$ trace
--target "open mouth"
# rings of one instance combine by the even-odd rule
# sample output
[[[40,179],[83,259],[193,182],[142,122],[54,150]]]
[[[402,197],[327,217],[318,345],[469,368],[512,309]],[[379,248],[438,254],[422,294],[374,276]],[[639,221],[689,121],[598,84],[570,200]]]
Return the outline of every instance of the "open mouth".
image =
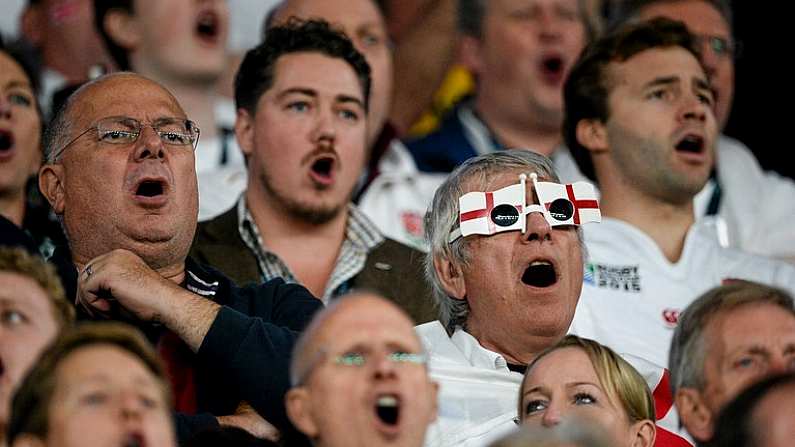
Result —
[[[211,10],[207,10],[199,13],[196,24],[196,28],[195,30],[198,37],[204,41],[214,44],[218,42],[220,31],[220,19],[217,13]]]
[[[335,158],[331,156],[321,156],[313,161],[310,166],[311,175],[314,180],[318,183],[325,186],[331,185],[333,182],[333,174],[335,166]]]
[[[693,134],[686,135],[676,144],[675,149],[681,152],[694,153],[698,154],[704,152],[704,139],[700,136]]]
[[[539,67],[541,73],[545,78],[551,82],[558,82],[562,81],[564,72],[564,62],[563,58],[557,55],[549,55],[542,58]]]
[[[523,274],[521,279],[524,284],[534,287],[544,288],[554,285],[557,281],[557,275],[554,267],[550,262],[542,260],[538,260],[532,262],[526,269]]]
[[[399,400],[397,396],[389,394],[384,395],[380,395],[377,399],[375,407],[375,412],[378,419],[387,426],[393,427],[398,424],[400,413],[400,409]]]
[[[165,182],[158,180],[145,180],[140,182],[135,192],[136,196],[148,197],[150,198],[159,196],[165,194]]]
[[[10,151],[14,145],[14,137],[12,133],[4,130],[0,130],[0,153],[4,153]]]
[[[137,432],[133,432],[124,437],[124,441],[121,447],[145,447],[146,445],[145,439],[142,434]]]

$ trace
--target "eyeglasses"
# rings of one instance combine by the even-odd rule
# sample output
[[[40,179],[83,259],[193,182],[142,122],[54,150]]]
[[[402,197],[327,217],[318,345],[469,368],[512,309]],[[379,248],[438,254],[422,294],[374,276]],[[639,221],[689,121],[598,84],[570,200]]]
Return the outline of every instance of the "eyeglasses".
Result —
[[[701,34],[693,35],[695,43],[702,48],[706,46],[716,57],[737,57],[740,49],[740,45],[727,38],[713,35]]]
[[[179,118],[162,118],[150,123],[143,123],[133,118],[121,116],[113,116],[101,119],[93,126],[86,129],[65,145],[51,157],[54,161],[59,156],[71,145],[88,132],[96,129],[98,142],[117,145],[128,145],[136,142],[145,126],[151,127],[159,137],[163,144],[175,146],[190,146],[195,149],[199,139],[200,131],[198,127],[193,121]]]
[[[333,363],[344,366],[361,367],[368,364],[368,358],[373,356],[369,354],[358,352],[348,352],[331,358]],[[427,356],[423,354],[400,352],[394,352],[386,354],[386,359],[392,363],[397,364],[406,364],[423,365],[427,363]]]
[[[330,357],[325,349],[320,349],[309,363],[303,372],[297,377],[293,378],[294,385],[297,386],[305,383],[308,378],[319,365],[326,362],[353,370],[360,369],[370,365],[376,365],[375,360],[376,354],[368,351],[363,352],[357,351],[350,351]],[[397,367],[416,365],[427,365],[428,359],[426,354],[405,352],[401,351],[387,352],[384,358]]]

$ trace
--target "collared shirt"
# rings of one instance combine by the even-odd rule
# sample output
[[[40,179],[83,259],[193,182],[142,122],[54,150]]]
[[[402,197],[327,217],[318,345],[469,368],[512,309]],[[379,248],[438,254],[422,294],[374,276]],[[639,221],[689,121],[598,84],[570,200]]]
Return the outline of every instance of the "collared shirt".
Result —
[[[348,208],[348,212],[345,237],[331,275],[327,283],[321,300],[327,304],[330,299],[343,294],[348,290],[348,284],[350,280],[363,270],[369,252],[385,240],[377,229],[354,205],[350,204]],[[245,197],[241,196],[237,204],[239,226],[238,230],[243,241],[256,257],[260,272],[262,281],[280,277],[289,283],[295,283],[299,282],[289,268],[279,256],[265,247],[260,232],[245,202]]]

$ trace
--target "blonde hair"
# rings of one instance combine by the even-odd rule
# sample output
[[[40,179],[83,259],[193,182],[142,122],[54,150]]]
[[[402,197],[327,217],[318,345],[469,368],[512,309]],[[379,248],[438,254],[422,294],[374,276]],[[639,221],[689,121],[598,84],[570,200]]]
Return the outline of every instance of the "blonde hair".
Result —
[[[611,349],[593,340],[572,335],[567,335],[558,343],[542,352],[529,364],[520,388],[518,403],[518,412],[520,419],[524,420],[524,413],[522,409],[522,398],[525,384],[534,367],[538,364],[540,360],[551,353],[564,348],[577,348],[583,351],[588,357],[594,369],[601,384],[609,398],[621,406],[628,417],[631,423],[643,420],[655,421],[655,408],[652,394],[645,380],[635,368]]]
[[[65,293],[59,277],[52,265],[20,248],[0,247],[0,272],[14,273],[31,279],[43,289],[50,303],[52,315],[59,329],[69,326],[75,321],[75,311],[73,305],[66,300]]]

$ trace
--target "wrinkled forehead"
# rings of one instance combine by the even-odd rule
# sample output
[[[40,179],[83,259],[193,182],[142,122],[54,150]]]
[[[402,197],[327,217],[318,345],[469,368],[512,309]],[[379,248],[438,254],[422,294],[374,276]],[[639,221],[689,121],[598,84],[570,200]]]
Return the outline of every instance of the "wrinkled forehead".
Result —
[[[186,118],[186,114],[173,95],[158,83],[136,75],[119,75],[100,80],[88,85],[76,92],[74,97],[70,100],[68,112],[70,121],[78,127],[85,127],[94,123],[99,119],[110,116],[125,116],[148,122],[161,118],[170,117]]]
[[[376,4],[375,0],[285,0],[276,10],[274,18],[276,22],[283,22],[293,15],[303,19],[314,18],[321,18],[336,26],[344,27],[347,34],[355,34],[358,28],[364,26],[378,26],[384,28],[385,24]]]
[[[480,170],[471,172],[461,183],[462,195],[471,192],[484,192],[495,191],[508,186],[520,183],[520,174],[527,174],[526,186],[528,193],[528,199],[534,196],[534,188],[532,180],[530,180],[530,174],[536,173],[539,181],[557,182],[558,178],[552,178],[545,173],[539,170],[515,168],[505,169],[493,169],[485,168]]]

